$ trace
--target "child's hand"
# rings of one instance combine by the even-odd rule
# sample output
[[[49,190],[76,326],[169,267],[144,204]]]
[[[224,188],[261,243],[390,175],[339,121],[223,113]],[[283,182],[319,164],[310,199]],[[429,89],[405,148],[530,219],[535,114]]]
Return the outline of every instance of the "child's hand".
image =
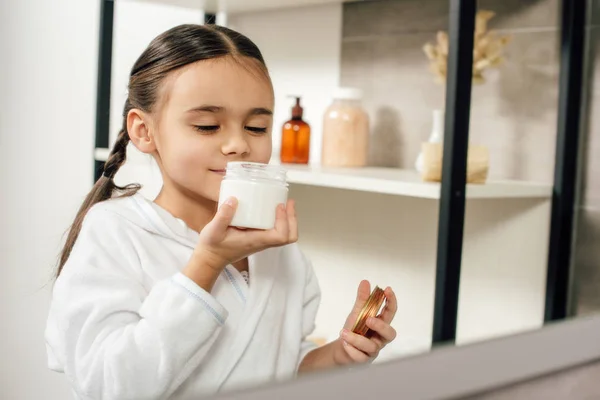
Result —
[[[339,345],[334,354],[334,359],[337,365],[345,365],[355,363],[363,363],[373,361],[387,344],[394,340],[396,336],[396,331],[390,324],[394,317],[397,310],[397,302],[393,290],[389,287],[385,289],[386,305],[383,311],[378,317],[367,320],[367,325],[374,333],[370,339],[354,333],[351,330],[355,323],[361,310],[365,304],[371,292],[369,281],[362,281],[359,286],[356,301],[353,309],[347,319],[338,341]]]
[[[288,200],[287,206],[281,205],[277,208],[275,227],[269,230],[240,229],[229,226],[233,218],[238,204],[236,198],[229,198],[221,206],[213,219],[200,233],[200,239],[194,253],[201,256],[212,268],[219,271],[229,264],[238,261],[267,248],[281,246],[296,242],[298,238],[298,230],[294,204],[293,200]]]

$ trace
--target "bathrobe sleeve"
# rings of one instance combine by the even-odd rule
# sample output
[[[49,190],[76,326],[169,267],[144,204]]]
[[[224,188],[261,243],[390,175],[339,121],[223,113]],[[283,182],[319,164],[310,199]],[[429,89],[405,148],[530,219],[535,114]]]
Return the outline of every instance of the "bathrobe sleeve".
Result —
[[[158,283],[149,292],[142,284],[139,255],[135,251],[136,244],[127,233],[129,226],[127,221],[109,211],[92,209],[85,220],[77,242],[63,271],[55,284],[46,332],[46,341],[50,368],[65,373],[78,396],[83,399],[124,400],[160,399],[169,397],[199,365],[217,337],[227,317],[227,311],[208,293],[180,273]]]
[[[315,321],[321,298],[321,293],[317,278],[314,272],[311,262],[302,254],[303,261],[306,267],[306,282],[304,290],[302,333],[302,340],[301,348],[296,370],[298,369],[302,361],[307,354],[318,347],[315,343],[306,339],[315,329]]]

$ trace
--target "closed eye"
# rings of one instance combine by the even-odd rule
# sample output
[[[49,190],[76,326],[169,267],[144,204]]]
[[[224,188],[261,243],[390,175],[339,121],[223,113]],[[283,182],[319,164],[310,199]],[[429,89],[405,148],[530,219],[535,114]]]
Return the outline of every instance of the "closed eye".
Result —
[[[208,133],[212,133],[216,132],[219,128],[219,125],[195,125],[194,128],[199,131],[201,132]]]
[[[253,133],[256,133],[263,134],[267,132],[267,128],[258,127],[246,126],[245,129]]]

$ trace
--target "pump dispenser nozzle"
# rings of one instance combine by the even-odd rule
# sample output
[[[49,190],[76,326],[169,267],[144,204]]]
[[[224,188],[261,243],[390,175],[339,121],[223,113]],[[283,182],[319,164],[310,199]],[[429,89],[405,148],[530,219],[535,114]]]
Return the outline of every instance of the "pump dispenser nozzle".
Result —
[[[295,98],[295,104],[292,108],[292,119],[302,119],[303,115],[303,109],[300,104],[300,97],[298,96],[291,96],[289,97]]]

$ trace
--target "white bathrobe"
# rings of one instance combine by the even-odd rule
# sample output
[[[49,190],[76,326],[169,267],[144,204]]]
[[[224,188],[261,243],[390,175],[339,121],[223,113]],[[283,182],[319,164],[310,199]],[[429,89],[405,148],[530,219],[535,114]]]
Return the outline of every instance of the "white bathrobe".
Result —
[[[181,273],[198,241],[198,234],[163,209],[139,195],[99,203],[88,212],[76,243],[62,273],[55,284],[46,332],[49,368],[66,374],[78,399],[134,400],[155,399],[196,399],[201,395],[294,377],[302,358],[315,347],[305,339],[312,332],[320,298],[319,287],[311,266],[296,244],[270,249],[249,257],[250,285],[246,284],[241,274],[232,266],[227,266],[209,294]]]

